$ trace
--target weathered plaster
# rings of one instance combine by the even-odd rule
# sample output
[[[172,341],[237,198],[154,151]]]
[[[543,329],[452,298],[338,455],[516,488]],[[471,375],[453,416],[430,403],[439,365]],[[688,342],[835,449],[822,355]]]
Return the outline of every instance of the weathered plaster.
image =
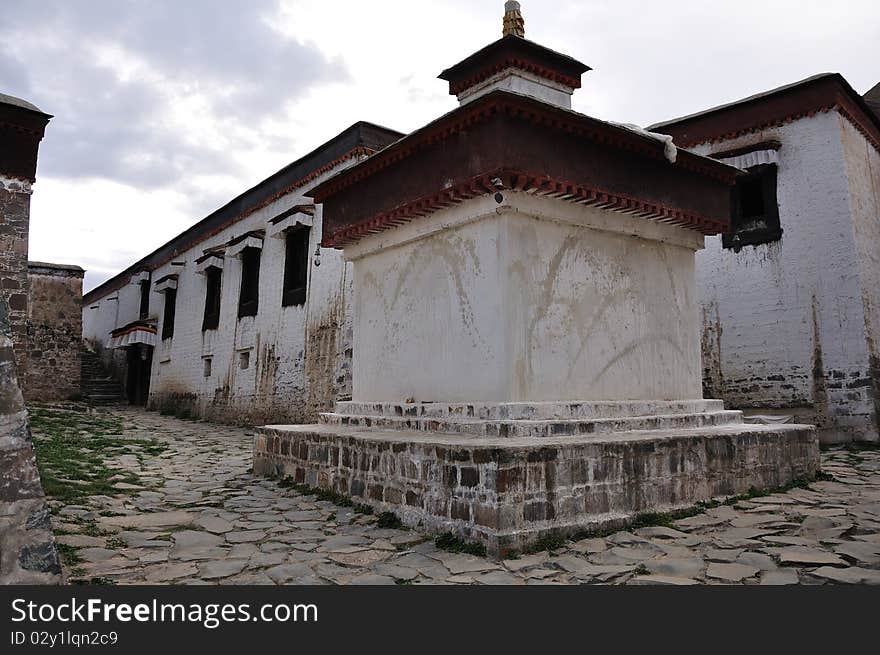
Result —
[[[699,343],[692,256],[702,241],[682,229],[642,221],[640,237],[629,232],[625,218],[594,208],[567,205],[561,201],[533,198],[527,194],[508,193],[500,207],[491,199],[476,199],[425,218],[419,228],[400,227],[396,243],[391,237],[367,239],[345,252],[355,260],[354,399],[360,401],[413,399],[426,401],[671,399],[700,398]]]
[[[778,180],[779,217],[783,233],[781,241],[743,248],[739,253],[722,248],[721,237],[707,237],[705,250],[697,255],[697,276],[702,318],[703,367],[705,388],[735,408],[784,409],[799,414],[799,420],[819,424],[824,440],[877,439],[866,324],[865,288],[870,286],[869,260],[870,238],[854,231],[871,232],[868,206],[857,220],[850,205],[863,203],[868,176],[850,172],[858,158],[847,152],[855,147],[864,162],[866,142],[856,131],[848,137],[847,123],[835,112],[826,112],[735,139],[695,148],[702,155],[775,139],[780,141]]]
[[[315,266],[314,253],[320,240],[321,212],[317,207],[309,241],[310,262],[307,297],[304,306],[281,307],[285,239],[267,238],[262,241],[258,314],[254,317],[237,317],[242,261],[228,255],[224,258],[221,292],[221,317],[217,330],[201,330],[207,282],[195,261],[207,251],[251,230],[266,229],[269,220],[292,207],[310,203],[299,188],[174,257],[174,262],[185,262],[184,266],[173,266],[170,261],[151,272],[153,282],[169,274],[178,274],[174,336],[159,343],[153,357],[149,406],[164,411],[201,416],[224,422],[250,424],[277,421],[315,421],[318,412],[330,409],[337,398],[351,397],[350,359],[351,355],[350,290],[351,267],[337,250],[320,248],[319,265]],[[135,281],[82,308],[85,339],[106,346],[110,331],[138,319],[140,288]],[[162,329],[164,304],[154,285],[150,295],[150,315]],[[124,362],[120,351],[104,351],[104,361],[120,370]],[[316,183],[355,162],[347,161],[316,179]],[[211,358],[210,375],[205,377],[205,358]],[[248,368],[241,368],[241,357],[246,353]]]

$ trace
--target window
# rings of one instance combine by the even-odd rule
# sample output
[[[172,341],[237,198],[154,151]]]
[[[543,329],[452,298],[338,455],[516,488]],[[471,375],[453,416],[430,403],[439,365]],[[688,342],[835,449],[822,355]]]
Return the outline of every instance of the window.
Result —
[[[731,248],[738,252],[743,246],[761,244],[775,241],[781,238],[782,230],[780,225],[777,198],[777,166],[773,164],[764,164],[747,169],[749,173],[738,178],[732,193],[730,231],[721,238],[724,248]]]
[[[139,320],[142,320],[147,318],[149,314],[149,306],[150,290],[151,284],[149,280],[139,282],[140,288]]]
[[[287,231],[285,243],[285,261],[282,300],[282,306],[296,306],[305,304],[309,259],[309,242],[310,228],[302,226]]]
[[[203,377],[207,378],[211,376],[212,368],[212,358],[204,358],[203,363]]]
[[[259,275],[261,250],[257,248],[245,248],[241,253],[240,257],[242,272],[238,314],[239,318],[246,316],[256,316],[258,309],[259,287]]]
[[[245,370],[249,368],[250,356],[250,351],[243,351],[239,353],[239,365],[241,370]]]
[[[173,338],[177,289],[167,289],[164,293],[165,297],[162,332],[162,340]]]
[[[202,331],[216,329],[219,325],[222,276],[222,270],[216,267],[212,266],[207,268],[205,272],[206,283],[206,295]]]

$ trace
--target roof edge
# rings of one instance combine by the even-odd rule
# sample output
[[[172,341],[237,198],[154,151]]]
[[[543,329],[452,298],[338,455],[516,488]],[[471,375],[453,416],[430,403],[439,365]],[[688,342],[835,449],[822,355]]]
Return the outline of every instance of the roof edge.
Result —
[[[125,285],[131,275],[142,270],[153,270],[183,251],[212,236],[217,232],[245,218],[250,214],[296,188],[306,185],[311,181],[309,176],[326,166],[332,167],[356,155],[357,150],[380,145],[374,141],[367,144],[368,136],[365,131],[373,130],[385,135],[390,144],[404,136],[401,132],[367,121],[357,121],[333,137],[236,196],[168,241],[85,294],[83,298],[84,303],[95,301]],[[248,196],[260,192],[300,167],[306,167],[310,159],[319,159],[310,165],[307,174],[293,181],[279,191],[280,195],[271,195],[266,198],[255,198],[248,204]],[[319,157],[336,145],[344,145],[346,138],[354,139],[338,158]],[[236,213],[235,209],[238,205],[243,205]],[[234,214],[227,218],[223,214]],[[213,222],[219,223],[211,229]],[[388,143],[378,148],[384,148]]]

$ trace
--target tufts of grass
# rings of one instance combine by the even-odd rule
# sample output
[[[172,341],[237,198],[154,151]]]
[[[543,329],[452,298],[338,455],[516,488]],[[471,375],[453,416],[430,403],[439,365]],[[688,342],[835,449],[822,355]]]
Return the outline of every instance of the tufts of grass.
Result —
[[[319,500],[328,501],[342,507],[350,507],[356,513],[369,515],[373,513],[373,509],[369,506],[364,504],[356,504],[350,498],[332,490],[314,487],[294,482],[292,478],[287,476],[277,481],[281,488],[289,488],[301,494],[314,496]]]
[[[639,565],[634,569],[633,573],[636,575],[650,575],[650,571],[649,571],[644,563],[639,563]]]
[[[123,492],[114,486],[120,482],[136,485],[140,484],[140,477],[132,472],[111,468],[106,461],[116,455],[134,454],[140,457],[143,453],[154,455],[164,452],[167,447],[153,440],[122,438],[123,422],[114,417],[90,412],[81,412],[34,406],[29,412],[39,470],[47,497],[65,504],[75,504],[92,495],[118,495]]]
[[[106,548],[113,550],[125,549],[129,546],[124,540],[118,537],[112,537],[106,541]]]
[[[379,514],[376,525],[380,528],[393,529],[399,529],[403,527],[403,524],[396,514],[387,511]]]
[[[445,533],[435,537],[435,545],[440,549],[448,552],[459,553],[463,553],[482,557],[486,557],[486,549],[485,545],[479,542],[475,542],[467,541],[452,533]]]

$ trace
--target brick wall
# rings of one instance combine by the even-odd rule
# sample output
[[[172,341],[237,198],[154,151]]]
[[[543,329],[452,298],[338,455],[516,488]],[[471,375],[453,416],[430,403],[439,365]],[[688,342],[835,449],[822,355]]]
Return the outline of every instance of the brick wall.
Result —
[[[49,401],[70,399],[80,394],[80,354],[82,338],[82,287],[84,271],[80,267],[34,262],[28,262],[29,304],[29,325],[27,341],[28,370],[25,396],[27,400]]]

